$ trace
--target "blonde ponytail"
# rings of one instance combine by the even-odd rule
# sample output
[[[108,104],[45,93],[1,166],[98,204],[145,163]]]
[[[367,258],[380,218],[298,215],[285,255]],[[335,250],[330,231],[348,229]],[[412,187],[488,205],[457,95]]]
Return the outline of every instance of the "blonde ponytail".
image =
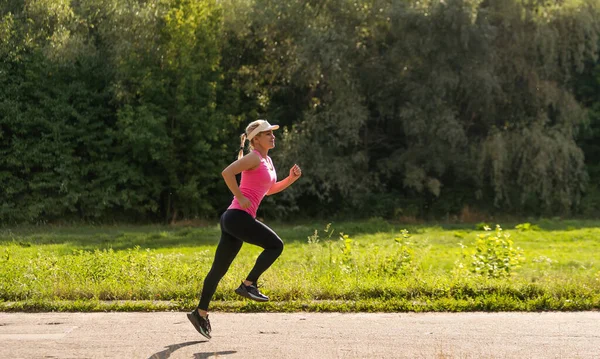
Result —
[[[238,159],[242,158],[243,157],[243,153],[246,139],[247,137],[246,133],[243,133],[240,137],[240,147],[238,155]]]
[[[256,120],[249,124],[246,128],[245,133],[243,133],[240,137],[240,147],[238,155],[238,159],[242,158],[246,140],[247,140],[249,134],[261,124],[265,120]],[[249,140],[249,147],[251,150],[254,148],[252,144],[252,140]]]

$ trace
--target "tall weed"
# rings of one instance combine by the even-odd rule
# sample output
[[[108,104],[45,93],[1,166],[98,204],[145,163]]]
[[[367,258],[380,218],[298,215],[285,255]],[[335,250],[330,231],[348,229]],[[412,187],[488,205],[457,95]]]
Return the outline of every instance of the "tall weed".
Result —
[[[463,259],[470,258],[469,271],[474,274],[494,278],[508,277],[517,269],[524,260],[523,251],[520,247],[515,247],[510,235],[502,229],[500,225],[496,225],[495,231],[491,231],[490,227],[484,226],[486,233],[478,234],[472,250],[460,243],[463,253]],[[458,262],[459,268],[465,268],[462,263]]]
[[[401,232],[401,236],[394,238],[394,248],[390,255],[387,255],[381,266],[381,270],[384,274],[399,275],[404,275],[417,269],[413,265],[414,250],[412,247],[412,243],[407,240],[411,237],[410,236],[407,230],[403,229]]]

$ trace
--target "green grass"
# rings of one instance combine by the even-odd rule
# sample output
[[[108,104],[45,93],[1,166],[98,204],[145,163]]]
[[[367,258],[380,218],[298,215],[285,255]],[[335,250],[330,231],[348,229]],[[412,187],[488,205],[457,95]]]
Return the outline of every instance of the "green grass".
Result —
[[[516,222],[504,225],[514,246],[522,249],[524,260],[510,266],[511,274],[497,278],[474,274],[471,270],[471,258],[478,236],[485,234],[474,225],[401,225],[374,219],[355,223],[333,223],[331,232],[324,232],[325,223],[272,225],[286,244],[283,254],[260,280],[261,289],[273,300],[267,304],[239,300],[232,291],[249,271],[260,249],[246,243],[221,282],[211,304],[211,310],[250,312],[263,311],[482,311],[600,310],[600,222],[543,220],[533,223],[540,227],[524,231],[515,230]],[[0,230],[0,311],[93,311],[188,310],[195,307],[204,277],[211,265],[219,234],[217,223],[202,227],[152,226],[67,226],[23,227]],[[409,237],[403,238],[402,229],[408,229]],[[347,235],[346,240],[340,240],[340,231]],[[499,260],[489,264],[504,263],[501,254]]]

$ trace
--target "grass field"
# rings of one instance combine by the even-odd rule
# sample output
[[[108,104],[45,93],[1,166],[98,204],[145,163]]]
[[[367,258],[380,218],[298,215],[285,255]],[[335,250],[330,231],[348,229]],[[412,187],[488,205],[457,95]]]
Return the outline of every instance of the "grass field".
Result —
[[[210,310],[233,311],[505,311],[580,310],[600,309],[600,222],[543,220],[531,224],[505,223],[501,232],[483,230],[481,224],[425,225],[391,224],[379,219],[352,223],[334,223],[326,230],[327,223],[295,224],[271,224],[286,244],[282,256],[263,276],[259,284],[263,292],[271,297],[271,303],[257,303],[240,300],[232,291],[249,271],[260,249],[246,243],[220,284]],[[203,226],[56,226],[5,228],[0,230],[0,311],[188,310],[195,307],[204,277],[210,266],[219,235],[217,223]]]

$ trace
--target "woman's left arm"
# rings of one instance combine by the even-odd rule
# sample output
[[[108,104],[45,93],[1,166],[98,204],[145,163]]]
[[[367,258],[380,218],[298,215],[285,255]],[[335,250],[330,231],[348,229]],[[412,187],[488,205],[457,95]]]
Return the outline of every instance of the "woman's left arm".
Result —
[[[302,174],[300,167],[296,164],[289,170],[289,176],[283,180],[275,183],[269,190],[265,195],[271,195],[280,192],[284,190],[297,180],[299,179]]]

